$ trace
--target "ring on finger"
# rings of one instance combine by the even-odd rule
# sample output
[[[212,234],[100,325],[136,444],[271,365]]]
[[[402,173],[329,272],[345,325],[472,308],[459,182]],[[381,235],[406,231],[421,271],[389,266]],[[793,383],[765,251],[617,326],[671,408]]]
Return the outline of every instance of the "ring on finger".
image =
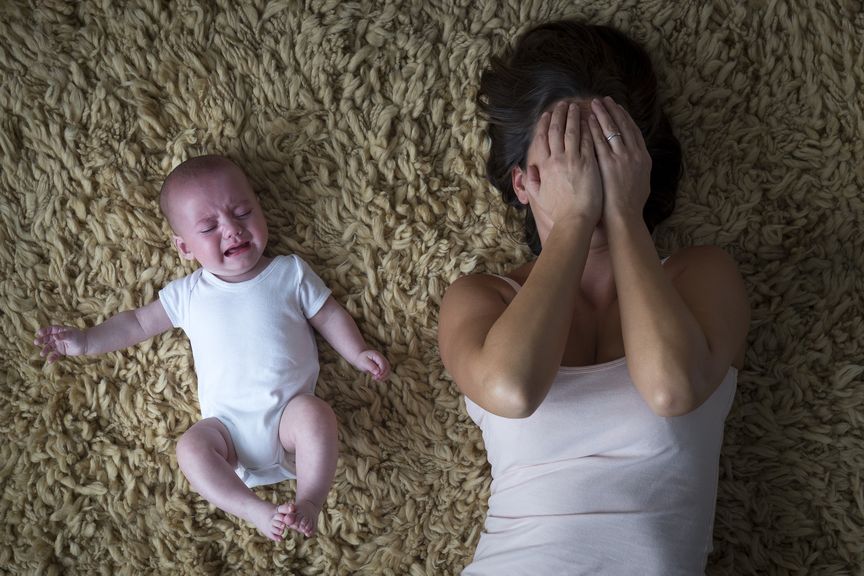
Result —
[[[605,137],[607,141],[607,142],[611,142],[614,138],[619,137],[621,137],[621,133],[616,131],[610,134]]]

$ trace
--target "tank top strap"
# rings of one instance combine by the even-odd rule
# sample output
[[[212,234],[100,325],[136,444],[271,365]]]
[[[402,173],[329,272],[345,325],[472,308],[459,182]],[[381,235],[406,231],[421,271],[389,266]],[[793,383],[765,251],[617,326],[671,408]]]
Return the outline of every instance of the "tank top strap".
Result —
[[[514,280],[508,277],[501,275],[495,274],[491,274],[491,276],[499,278],[503,280],[507,283],[517,292],[519,292],[521,285]]]

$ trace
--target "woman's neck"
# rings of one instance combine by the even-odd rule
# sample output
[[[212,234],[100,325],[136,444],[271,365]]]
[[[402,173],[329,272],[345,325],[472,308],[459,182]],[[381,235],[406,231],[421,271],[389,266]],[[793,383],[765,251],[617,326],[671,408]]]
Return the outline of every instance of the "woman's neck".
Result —
[[[585,266],[580,283],[581,295],[593,308],[600,310],[606,308],[617,299],[617,294],[610,255],[607,245],[595,247],[592,243]]]
[[[587,303],[594,309],[601,310],[606,308],[617,299],[617,294],[614,279],[608,241],[604,224],[602,218],[595,228],[592,235],[578,295],[573,295],[579,299]],[[549,231],[541,228],[538,232],[542,243],[548,235]],[[533,261],[525,274],[525,277],[533,266]]]

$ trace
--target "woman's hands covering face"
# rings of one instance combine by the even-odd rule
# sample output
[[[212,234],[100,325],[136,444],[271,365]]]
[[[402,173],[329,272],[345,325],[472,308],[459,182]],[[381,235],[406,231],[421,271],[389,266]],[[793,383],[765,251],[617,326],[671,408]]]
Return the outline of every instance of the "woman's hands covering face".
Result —
[[[650,175],[652,162],[640,130],[625,109],[613,101],[610,97],[595,99],[590,103],[593,113],[589,120],[589,127],[592,135],[594,148],[602,177],[604,200],[603,212],[605,217],[624,215],[641,217],[644,206],[650,191]]]
[[[594,150],[591,133],[586,122],[582,120],[579,108],[575,103],[560,102],[549,112],[545,112],[538,122],[528,155],[530,162],[523,184],[530,201],[535,220],[549,229],[554,223],[571,218],[586,218],[594,225],[600,218],[603,207],[603,195],[600,172]]]
[[[650,190],[651,157],[648,153],[640,130],[627,112],[609,97],[591,101],[592,113],[587,122],[582,119],[578,105],[574,103],[558,102],[551,111],[544,113],[538,122],[528,155],[529,164],[523,184],[538,224],[543,223],[547,229],[561,219],[575,216],[584,217],[595,223],[603,216],[628,214],[640,216]]]

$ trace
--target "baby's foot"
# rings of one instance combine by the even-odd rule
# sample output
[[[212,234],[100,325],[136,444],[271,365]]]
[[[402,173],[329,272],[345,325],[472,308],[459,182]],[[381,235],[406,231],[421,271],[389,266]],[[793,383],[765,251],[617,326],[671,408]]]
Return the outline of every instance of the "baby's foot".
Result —
[[[297,502],[285,505],[288,510],[284,515],[285,525],[290,528],[307,537],[314,536],[317,527],[318,517],[321,507],[307,500],[301,500]]]
[[[260,532],[273,541],[279,542],[283,541],[285,528],[287,527],[286,516],[289,510],[293,510],[293,504],[283,504],[273,508],[267,513],[262,515],[253,522]]]

